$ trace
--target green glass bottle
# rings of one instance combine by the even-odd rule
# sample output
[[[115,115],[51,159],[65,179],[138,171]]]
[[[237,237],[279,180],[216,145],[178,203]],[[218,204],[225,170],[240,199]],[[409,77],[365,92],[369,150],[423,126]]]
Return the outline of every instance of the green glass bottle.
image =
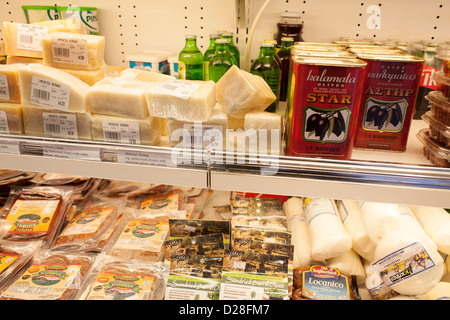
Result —
[[[233,65],[237,65],[237,61],[231,53],[229,49],[229,39],[219,39],[215,41],[216,47],[215,52],[209,63],[209,79],[217,82]]]
[[[281,69],[281,61],[277,54],[278,50],[277,45],[277,41],[275,40],[266,40],[263,42],[267,42],[270,43],[274,45],[273,49],[273,53],[275,57],[276,60],[280,66]]]
[[[240,64],[240,53],[238,48],[235,44],[233,38],[233,33],[223,33],[221,36],[222,38],[229,39],[229,44],[228,44],[230,52],[232,53],[236,60],[238,64],[237,65],[239,68]]]
[[[253,63],[250,69],[250,73],[261,76],[271,88],[276,97],[276,99],[270,106],[265,109],[265,111],[272,112],[276,112],[278,104],[279,98],[280,81],[281,71],[280,66],[276,60],[274,54],[274,45],[271,43],[263,42],[260,46],[260,50],[259,54],[257,58]]]
[[[185,40],[186,38],[185,46],[179,54],[179,79],[198,80],[203,80],[203,55],[197,46],[196,40],[198,36],[194,35],[186,35]]]
[[[211,59],[215,52],[215,41],[220,38],[220,34],[211,34],[210,37],[210,41],[209,46],[205,52],[203,56],[204,67],[203,72],[203,80],[209,80],[209,63]]]
[[[287,92],[289,75],[290,75],[290,59],[291,47],[294,41],[293,37],[281,37],[281,47],[277,54],[280,60],[281,64],[281,73],[280,90],[280,94],[279,101],[286,101]]]

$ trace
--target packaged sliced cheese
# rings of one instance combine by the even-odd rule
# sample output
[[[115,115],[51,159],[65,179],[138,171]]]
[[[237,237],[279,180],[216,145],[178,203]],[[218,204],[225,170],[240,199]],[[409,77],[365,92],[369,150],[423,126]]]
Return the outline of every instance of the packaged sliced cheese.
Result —
[[[172,118],[181,121],[195,122],[196,121],[207,121],[210,117],[212,111],[216,103],[216,84],[212,81],[181,80],[177,79],[169,80],[148,89],[145,95],[150,115],[162,118]]]
[[[23,106],[33,106],[50,108],[70,112],[84,112],[88,111],[87,97],[87,93],[90,87],[84,82],[76,77],[58,69],[39,64],[27,64],[20,68],[19,73],[19,79],[22,101]]]
[[[19,83],[19,70],[22,65],[18,64],[16,65],[0,65],[0,102],[10,103],[14,103],[16,104],[21,103],[21,93]]]
[[[46,108],[31,107],[23,106],[23,113],[24,131],[25,135],[32,136],[69,139],[84,140],[92,140],[91,119],[91,113],[87,112],[83,113],[75,113]]]
[[[152,145],[156,145],[159,143],[161,135],[160,122],[157,118],[149,117],[143,120],[129,119],[120,117],[99,115],[92,115],[92,130],[93,140],[129,144]]]
[[[7,56],[6,63],[8,65],[17,64],[15,63],[25,64],[34,63],[43,64],[43,59],[41,58],[24,57],[18,56]]]
[[[438,246],[438,250],[446,254],[450,254],[450,215],[445,209],[441,208],[434,207],[414,206],[410,206],[410,208],[421,225],[425,231],[432,239]]]
[[[43,58],[43,63],[46,65],[57,68],[73,69],[80,70],[95,70],[101,68],[105,64],[104,60],[105,46],[105,36],[86,34],[79,34],[63,32],[55,32],[46,35],[42,38]]]
[[[244,130],[255,130],[258,137],[258,145],[249,144],[249,153],[262,153],[279,154],[281,150],[282,122],[282,117],[280,114],[261,111],[263,112],[251,112],[246,114],[244,118]]]
[[[4,134],[19,135],[24,134],[23,125],[23,120],[22,105],[20,104],[0,103],[0,133]]]
[[[263,78],[240,69],[236,66],[232,66],[222,77],[217,83],[217,102],[221,104],[225,112],[230,116],[237,118],[241,118],[245,116],[245,114],[254,111],[264,111],[272,102],[276,100],[276,97],[268,85]]]

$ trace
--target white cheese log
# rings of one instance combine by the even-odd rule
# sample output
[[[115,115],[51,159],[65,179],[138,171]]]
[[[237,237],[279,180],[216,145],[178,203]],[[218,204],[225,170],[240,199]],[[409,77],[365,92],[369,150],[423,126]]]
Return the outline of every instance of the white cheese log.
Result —
[[[377,300],[386,300],[398,295],[398,293],[393,290],[384,283],[380,276],[375,270],[371,264],[366,260],[363,265],[364,265],[365,273],[366,274],[365,285],[371,295],[372,299]]]
[[[352,239],[345,229],[339,216],[335,202],[331,199],[313,198],[303,198],[303,207],[308,225],[311,244],[311,255],[314,260],[321,261],[338,256],[346,252],[352,248]]]
[[[237,118],[242,118],[248,113],[254,111],[264,111],[272,102],[276,100],[276,97],[268,85],[263,78],[240,69],[236,66],[232,66],[222,77],[217,83],[217,102],[221,104],[225,112],[230,116]]]
[[[146,99],[150,115],[162,118],[172,118],[181,121],[195,122],[196,121],[207,121],[209,118],[213,109],[216,104],[216,84],[212,81],[206,81],[184,80],[175,79],[166,81],[160,85],[151,87],[146,93]]]
[[[104,60],[105,46],[105,36],[86,34],[80,34],[60,32],[55,32],[44,36],[42,40],[43,56],[43,63],[46,65],[57,68],[73,69],[78,70],[95,70],[101,68],[105,64]]]
[[[414,206],[410,206],[410,208],[421,225],[425,231],[437,245],[439,251],[444,252],[442,253],[450,254],[450,215],[445,209],[441,208],[434,207]]]
[[[258,136],[258,145],[249,145],[249,153],[258,153],[279,154],[281,150],[282,122],[282,117],[280,114],[261,111],[263,112],[253,112],[245,114],[244,127],[244,131],[251,130],[255,130]]]
[[[358,201],[344,200],[340,200],[336,202],[339,211],[340,217],[346,230],[352,236],[353,249],[357,253],[362,257],[368,261],[372,261],[375,248],[375,245],[370,238],[368,234],[366,226],[363,221]]]
[[[92,130],[93,140],[119,143],[148,145],[157,145],[159,142],[161,137],[160,130],[160,123],[159,119],[150,117],[144,120],[130,119],[112,116],[98,115],[92,115]]]
[[[425,294],[424,295],[420,295],[418,298],[422,300],[450,300],[450,282],[445,282],[441,281],[429,291]]]
[[[311,247],[308,228],[305,215],[303,211],[302,200],[296,197],[293,197],[284,202],[283,206],[287,219],[287,227],[290,232],[292,237],[291,242],[294,246],[293,267],[296,268],[302,266],[306,266],[310,265],[312,261],[311,254]]]
[[[20,68],[19,73],[19,79],[22,101],[22,106],[28,106],[47,107],[70,112],[84,112],[89,111],[86,96],[90,87],[83,81],[61,70],[39,64],[28,64]],[[50,90],[54,92],[50,96]]]
[[[443,259],[434,246],[432,246],[428,240],[423,238],[421,234],[414,231],[398,229],[388,233],[381,238],[377,245],[374,256],[374,261],[373,265],[375,269],[380,275],[381,279],[393,290],[403,295],[419,295],[424,294],[433,288],[440,280],[443,274]],[[392,284],[388,282],[391,278],[402,274],[403,278],[395,278]],[[381,274],[386,270],[384,266],[388,266],[389,272],[385,275]],[[402,273],[403,270],[409,270],[408,273]]]
[[[22,65],[20,63],[15,65],[0,65],[0,102],[19,104],[21,103],[21,94],[19,82],[19,70]]]
[[[31,136],[46,137],[70,139],[87,140],[92,140],[91,117],[91,112],[78,113],[66,112],[48,108],[44,108],[23,106],[23,118],[25,135]],[[51,122],[49,117],[53,117],[55,121]]]
[[[20,135],[24,133],[23,128],[23,116],[22,105],[18,104],[6,103],[0,103],[0,133],[16,135]]]
[[[357,276],[357,282],[359,285],[364,283],[366,276],[363,264],[359,255],[352,249],[351,249],[346,252],[338,256],[331,258],[326,261],[326,265],[329,267],[335,268],[347,274]]]

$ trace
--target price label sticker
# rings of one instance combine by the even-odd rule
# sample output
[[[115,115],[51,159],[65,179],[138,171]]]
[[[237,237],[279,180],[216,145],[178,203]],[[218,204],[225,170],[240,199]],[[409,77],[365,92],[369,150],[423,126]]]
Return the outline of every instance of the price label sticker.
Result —
[[[88,65],[88,45],[86,40],[82,39],[53,38],[52,41],[52,53],[53,61],[57,63],[66,63],[80,65]]]
[[[43,113],[44,132],[47,137],[51,137],[73,139],[78,139],[77,124],[76,115],[71,114],[49,113]]]
[[[32,84],[30,101],[35,104],[41,106],[49,108],[67,111],[69,110],[70,92],[70,86],[62,83],[43,78],[36,76],[32,76]]]

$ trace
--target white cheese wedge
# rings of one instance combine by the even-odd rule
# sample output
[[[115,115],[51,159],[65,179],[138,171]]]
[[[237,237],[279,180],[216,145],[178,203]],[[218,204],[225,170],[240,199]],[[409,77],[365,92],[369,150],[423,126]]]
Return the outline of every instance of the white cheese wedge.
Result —
[[[150,115],[163,118],[172,118],[181,121],[187,121],[191,122],[200,121],[207,121],[209,118],[213,109],[216,104],[216,84],[212,81],[181,80],[177,79],[168,80],[156,86],[149,88],[146,93],[146,99]]]
[[[100,35],[80,34],[60,32],[55,32],[47,35],[42,38],[43,57],[43,63],[46,65],[57,68],[73,69],[80,70],[95,70],[101,68],[105,64],[104,60],[105,46],[105,37]]]
[[[179,145],[181,148],[184,144],[183,138],[185,133],[190,135],[191,140],[185,145],[195,147],[196,145],[195,139],[199,139],[203,149],[215,141],[214,147],[216,151],[219,147],[221,151],[225,142],[225,136],[228,125],[228,119],[225,113],[215,108],[211,113],[210,117],[207,121],[201,122],[190,122],[180,121],[173,119],[168,119],[167,123],[170,145],[172,147]]]
[[[23,128],[23,118],[22,105],[20,104],[4,103],[0,103],[0,133],[5,134],[20,135],[24,133]]]
[[[217,83],[217,102],[221,104],[225,112],[230,116],[237,118],[241,118],[245,116],[245,114],[254,111],[264,111],[272,102],[276,100],[276,97],[268,85],[263,78],[240,69],[236,66],[232,66],[222,77]]]
[[[61,70],[47,66],[38,64],[28,64],[20,68],[19,73],[19,79],[22,102],[22,106],[33,106],[56,109],[63,111],[74,112],[88,112],[87,95],[90,86],[81,80]]]
[[[132,119],[143,120],[149,117],[149,113],[145,96],[146,91],[152,86],[154,86],[166,80],[174,78],[160,73],[129,69],[127,69],[121,72],[119,76],[109,76],[98,82],[91,87],[88,92],[87,97],[90,109],[94,114],[110,115]]]
[[[92,120],[92,128],[93,140],[129,144],[152,145],[158,145],[161,136],[160,123],[159,119],[150,117],[142,120],[128,119],[113,116],[97,115],[93,115]]]
[[[281,152],[282,122],[282,117],[280,114],[261,111],[263,112],[250,112],[245,115],[244,127],[244,131],[255,130],[258,137],[258,145],[249,144],[249,153],[278,154]]]
[[[19,70],[22,65],[18,64],[16,65],[0,65],[0,102],[20,104],[21,102],[21,93],[19,83]]]
[[[32,136],[56,138],[82,140],[92,140],[91,119],[92,116],[90,112],[78,113],[66,112],[48,108],[44,108],[23,106],[23,113],[24,129],[25,135]]]
[[[446,254],[450,254],[450,215],[445,209],[441,208],[434,207],[414,206],[410,206],[410,208],[421,225],[425,231],[437,245],[439,251]]]

